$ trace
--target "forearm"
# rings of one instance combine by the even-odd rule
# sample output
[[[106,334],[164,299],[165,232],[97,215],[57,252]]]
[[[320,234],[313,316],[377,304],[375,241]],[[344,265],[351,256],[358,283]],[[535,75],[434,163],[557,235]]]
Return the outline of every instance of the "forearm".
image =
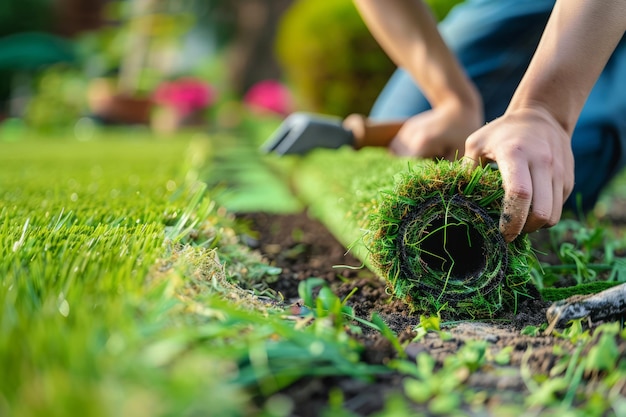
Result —
[[[421,0],[353,0],[368,27],[381,46],[395,63],[409,72],[433,107],[454,101],[468,107],[480,110],[482,118],[482,104],[479,94],[464,72],[453,53],[449,50],[439,33],[434,19],[427,6]]]
[[[571,135],[583,106],[592,88],[626,29],[626,1],[622,0],[559,0],[556,4],[533,59],[510,104],[507,112],[526,108],[539,108],[549,112],[567,133]]]

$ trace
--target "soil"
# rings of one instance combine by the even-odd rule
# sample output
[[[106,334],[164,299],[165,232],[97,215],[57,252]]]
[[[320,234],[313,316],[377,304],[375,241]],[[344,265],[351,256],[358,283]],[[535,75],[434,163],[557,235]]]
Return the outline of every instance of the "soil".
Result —
[[[494,321],[469,321],[445,325],[443,329],[452,336],[445,341],[435,333],[430,333],[417,342],[412,342],[416,335],[414,330],[419,320],[402,301],[396,300],[387,293],[384,282],[366,268],[345,268],[340,265],[360,266],[361,262],[350,255],[322,224],[303,213],[291,215],[272,215],[264,213],[244,214],[258,235],[254,246],[260,250],[271,264],[282,268],[282,273],[273,288],[281,293],[289,303],[298,303],[298,283],[310,277],[323,277],[339,297],[346,297],[356,286],[357,290],[349,299],[348,303],[359,317],[367,319],[376,311],[398,335],[409,357],[414,358],[421,352],[428,352],[440,366],[448,355],[456,352],[469,340],[485,340],[494,354],[504,347],[511,346],[510,364],[484,367],[467,378],[466,385],[488,393],[485,401],[494,404],[509,402],[523,404],[523,398],[528,392],[519,370],[522,362],[534,372],[547,374],[558,359],[553,352],[556,344],[571,348],[565,339],[551,336],[523,336],[519,330],[530,325],[539,326],[546,322],[546,310],[550,303],[530,299],[523,302],[517,315]],[[344,377],[304,379],[285,390],[284,394],[291,398],[296,406],[292,415],[301,417],[318,416],[328,404],[329,391],[339,388],[343,393],[345,407],[357,415],[370,415],[381,410],[386,397],[392,392],[400,392],[402,377],[396,374],[378,377],[372,384]],[[370,363],[384,363],[395,357],[396,353],[388,341],[376,332],[365,332],[360,338],[366,349],[362,359]]]

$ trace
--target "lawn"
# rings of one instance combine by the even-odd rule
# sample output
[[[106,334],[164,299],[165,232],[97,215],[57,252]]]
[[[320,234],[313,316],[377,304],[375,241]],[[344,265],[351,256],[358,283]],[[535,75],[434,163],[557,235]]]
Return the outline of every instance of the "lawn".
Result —
[[[292,388],[297,381],[336,378],[367,384],[384,381],[391,375],[403,376],[376,415],[406,415],[410,410],[433,414],[521,415],[526,409],[537,415],[557,412],[569,415],[621,415],[626,406],[621,394],[626,384],[625,333],[618,325],[608,323],[589,331],[580,322],[553,337],[555,366],[546,373],[532,374],[526,357],[502,346],[488,347],[483,341],[467,342],[443,361],[425,354],[405,355],[407,346],[378,314],[359,316],[350,301],[351,293],[339,295],[320,278],[299,281],[298,294],[305,306],[296,312],[272,287],[282,272],[259,252],[242,243],[255,233],[217,201],[250,206],[250,201],[239,200],[218,186],[207,186],[204,181],[213,168],[210,163],[225,147],[215,148],[223,140],[204,133],[191,132],[160,140],[141,130],[99,130],[88,140],[76,140],[72,134],[25,134],[17,140],[0,142],[0,370],[0,415],[169,416],[283,416],[299,414]],[[470,373],[487,373],[497,365],[516,369],[527,390],[510,403],[490,403],[490,391],[471,385]],[[455,333],[434,317],[419,317],[411,343],[437,340],[444,346]],[[376,333],[391,346],[388,361],[364,360],[363,333]],[[328,386],[326,415],[352,415],[340,387]],[[281,210],[298,210],[297,202],[291,199]],[[524,337],[533,337],[540,330],[528,327]],[[275,200],[285,196],[279,187],[273,187]],[[612,245],[622,244],[618,237],[611,236]],[[606,245],[605,239],[591,248]]]
[[[0,297],[0,357],[2,373],[0,380],[0,415],[180,415],[186,412],[216,410],[216,406],[233,413],[242,407],[245,397],[221,378],[230,365],[227,360],[209,355],[199,355],[191,345],[209,330],[199,325],[196,315],[183,313],[190,306],[179,297],[189,283],[172,267],[158,266],[171,255],[172,247],[199,211],[205,216],[211,210],[198,198],[202,189],[195,179],[189,153],[194,148],[188,136],[160,142],[141,132],[114,132],[83,142],[64,137],[30,137],[14,142],[0,144],[0,206],[1,274]]]
[[[159,141],[142,132],[113,131],[82,142],[63,136],[35,136],[0,144],[1,236],[0,337],[0,415],[225,415],[285,415],[293,405],[271,395],[306,373],[347,374],[364,377],[387,370],[358,363],[359,345],[345,336],[341,316],[334,326],[316,325],[297,330],[293,321],[283,320],[284,311],[256,296],[266,289],[265,281],[276,280],[277,269],[263,263],[260,256],[239,243],[240,228],[230,214],[217,206],[198,175],[206,153],[210,152],[209,137],[195,134]],[[247,387],[262,393],[264,400],[254,402]],[[339,301],[328,296],[326,302]]]

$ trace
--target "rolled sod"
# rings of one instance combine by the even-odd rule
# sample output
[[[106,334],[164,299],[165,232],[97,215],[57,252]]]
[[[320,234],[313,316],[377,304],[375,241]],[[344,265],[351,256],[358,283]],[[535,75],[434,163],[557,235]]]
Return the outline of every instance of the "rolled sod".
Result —
[[[505,242],[498,228],[503,192],[499,172],[488,167],[471,170],[459,163],[422,161],[401,174],[397,179],[393,191],[383,195],[377,210],[373,212],[368,228],[369,232],[365,237],[374,269],[387,281],[394,294],[408,303],[430,311],[446,308],[459,315],[475,317],[492,316],[504,306],[515,308],[517,297],[526,292],[526,285],[530,279],[529,267],[530,243],[525,235],[510,244]]]
[[[529,262],[532,256],[529,239],[523,234],[509,245],[503,240],[498,227],[504,193],[499,172],[489,167],[472,169],[459,162],[403,160],[389,156],[385,151],[364,149],[358,152],[349,150],[331,151],[317,151],[297,163],[293,175],[296,191],[310,208],[311,212],[323,222],[335,236],[372,270],[385,280],[390,291],[420,313],[445,313],[445,317],[466,318],[490,318],[504,312],[515,311],[520,296],[526,295],[530,277]]]

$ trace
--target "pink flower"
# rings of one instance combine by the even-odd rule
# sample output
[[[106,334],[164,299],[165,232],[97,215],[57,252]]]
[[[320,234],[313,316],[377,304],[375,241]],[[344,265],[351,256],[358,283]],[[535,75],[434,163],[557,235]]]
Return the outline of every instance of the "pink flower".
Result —
[[[246,93],[243,100],[247,106],[255,110],[268,111],[282,115],[287,115],[293,111],[293,102],[292,97],[287,87],[276,81],[272,80],[264,80],[253,85]]]
[[[158,86],[153,95],[154,102],[160,105],[172,107],[182,116],[187,116],[195,111],[200,110],[214,103],[216,98],[216,92],[211,86],[201,81],[191,78],[182,78],[175,81],[168,82],[164,82]]]

